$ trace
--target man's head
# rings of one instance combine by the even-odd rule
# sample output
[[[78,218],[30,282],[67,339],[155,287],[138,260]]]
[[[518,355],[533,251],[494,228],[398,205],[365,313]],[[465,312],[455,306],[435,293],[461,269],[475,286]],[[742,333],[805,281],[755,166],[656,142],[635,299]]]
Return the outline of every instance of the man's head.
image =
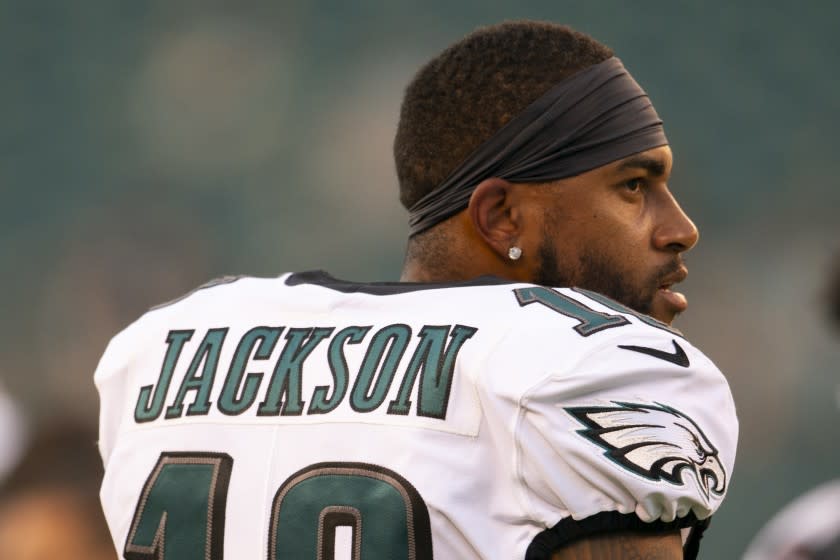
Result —
[[[448,48],[421,68],[406,89],[394,145],[394,154],[400,186],[400,200],[408,210],[422,197],[440,185],[449,173],[480,145],[532,102],[563,79],[614,56],[610,49],[586,35],[567,27],[545,22],[512,22],[479,29]]]
[[[666,289],[686,276],[680,254],[696,243],[698,231],[670,195],[667,185],[673,159],[653,110],[642,107],[637,113],[647,111],[642,134],[657,128],[660,141],[650,142],[637,151],[626,149],[597,167],[557,180],[515,182],[492,176],[472,184],[466,209],[412,236],[409,243],[403,279],[424,281],[464,279],[485,274],[555,286],[577,286],[601,292],[635,309],[669,322],[686,307],[684,297]],[[460,41],[422,68],[407,89],[394,148],[403,205],[410,209],[447,180],[452,172],[498,136],[499,130],[551,93],[558,84],[590,80],[587,76],[611,65],[613,52],[590,37],[561,26],[546,23],[516,22],[481,29]],[[570,104],[565,112],[599,120],[598,105],[585,95],[580,102]],[[512,245],[522,249],[522,258],[512,261],[507,253]],[[577,153],[572,149],[565,159],[573,161]],[[637,118],[624,112],[619,118]],[[619,133],[615,144],[625,141]]]

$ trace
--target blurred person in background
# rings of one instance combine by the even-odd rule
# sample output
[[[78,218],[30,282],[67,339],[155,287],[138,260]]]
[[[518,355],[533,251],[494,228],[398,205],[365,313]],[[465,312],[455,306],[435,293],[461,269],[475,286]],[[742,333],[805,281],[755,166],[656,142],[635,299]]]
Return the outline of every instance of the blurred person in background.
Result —
[[[54,420],[45,428],[35,432],[23,456],[0,487],[0,560],[112,560],[116,558],[98,499],[98,491],[103,471],[95,446],[96,436],[94,431],[70,419]]]
[[[776,514],[761,530],[756,536],[745,553],[744,560],[840,560],[840,477],[817,487],[798,497]],[[826,301],[829,319],[835,329],[840,332],[840,253],[833,262],[833,268],[829,277]],[[840,408],[840,384],[834,395]]]
[[[266,278],[231,277],[212,282],[176,301],[154,308],[111,341],[94,375],[101,398],[100,448],[106,469],[101,496],[115,544],[125,556],[171,560],[235,558],[323,558],[449,560],[596,558],[683,559],[696,557],[700,536],[725,497],[735,460],[737,421],[728,384],[716,366],[669,324],[688,307],[684,296],[671,288],[688,274],[681,256],[696,244],[699,232],[668,190],[672,155],[659,118],[647,96],[608,47],[570,28],[543,22],[514,22],[478,29],[425,64],[406,90],[394,147],[403,205],[409,210],[410,236],[401,283],[346,282],[317,271]]]
[[[4,387],[0,383],[0,485],[19,460],[24,448],[26,436],[24,422],[18,406],[9,394],[5,392]]]

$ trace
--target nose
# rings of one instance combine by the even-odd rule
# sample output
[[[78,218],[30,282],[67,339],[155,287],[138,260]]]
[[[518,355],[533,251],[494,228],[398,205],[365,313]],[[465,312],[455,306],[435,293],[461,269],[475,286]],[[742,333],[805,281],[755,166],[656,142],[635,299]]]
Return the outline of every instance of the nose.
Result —
[[[671,193],[666,191],[661,211],[659,223],[654,232],[653,239],[654,246],[660,250],[680,253],[688,250],[695,246],[699,239],[699,232],[696,226],[679,205]]]

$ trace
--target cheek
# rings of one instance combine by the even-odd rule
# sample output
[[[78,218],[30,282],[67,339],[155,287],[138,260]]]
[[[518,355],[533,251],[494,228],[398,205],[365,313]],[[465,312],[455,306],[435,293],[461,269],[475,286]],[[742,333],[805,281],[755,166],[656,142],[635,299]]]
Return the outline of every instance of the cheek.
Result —
[[[598,247],[610,253],[620,254],[630,257],[640,258],[651,245],[648,229],[644,221],[633,215],[628,216],[618,213],[601,212],[592,214],[590,220],[584,224],[580,224],[579,233],[582,242],[591,247]]]
[[[581,232],[579,250],[586,254],[593,255],[599,255],[603,261],[610,263],[613,271],[619,273],[627,280],[644,278],[649,267],[647,264],[651,246],[650,238],[644,227],[636,223],[628,223],[603,216],[594,218],[587,228]]]
[[[604,212],[594,214],[591,221],[585,229],[590,243],[603,247],[610,247],[622,253],[631,253],[626,256],[642,257],[652,246],[650,228],[645,219],[628,208],[626,213],[614,212],[610,213]]]
[[[605,264],[609,263],[611,269],[629,280],[644,276],[644,263],[652,245],[648,225],[636,206],[625,204],[605,204],[601,200],[587,199],[566,207],[566,212],[548,212],[543,233],[543,239],[548,238],[561,265],[575,269],[585,265],[587,260],[594,258]],[[588,209],[580,212],[568,211],[568,207]],[[542,239],[535,243],[543,243]]]

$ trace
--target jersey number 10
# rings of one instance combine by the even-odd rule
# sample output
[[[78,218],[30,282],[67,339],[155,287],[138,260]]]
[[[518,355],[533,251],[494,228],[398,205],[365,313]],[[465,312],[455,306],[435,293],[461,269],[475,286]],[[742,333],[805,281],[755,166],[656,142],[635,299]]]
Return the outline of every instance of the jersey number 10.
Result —
[[[400,475],[384,467],[363,463],[315,463],[291,475],[279,488],[272,503],[267,547],[269,560],[333,560],[335,556],[335,538],[337,527],[352,528],[351,560],[385,559],[432,560],[432,537],[427,507],[416,489]],[[163,452],[141,491],[126,542],[124,556],[128,560],[223,560],[226,500],[234,460],[228,454],[203,452],[182,453]]]

